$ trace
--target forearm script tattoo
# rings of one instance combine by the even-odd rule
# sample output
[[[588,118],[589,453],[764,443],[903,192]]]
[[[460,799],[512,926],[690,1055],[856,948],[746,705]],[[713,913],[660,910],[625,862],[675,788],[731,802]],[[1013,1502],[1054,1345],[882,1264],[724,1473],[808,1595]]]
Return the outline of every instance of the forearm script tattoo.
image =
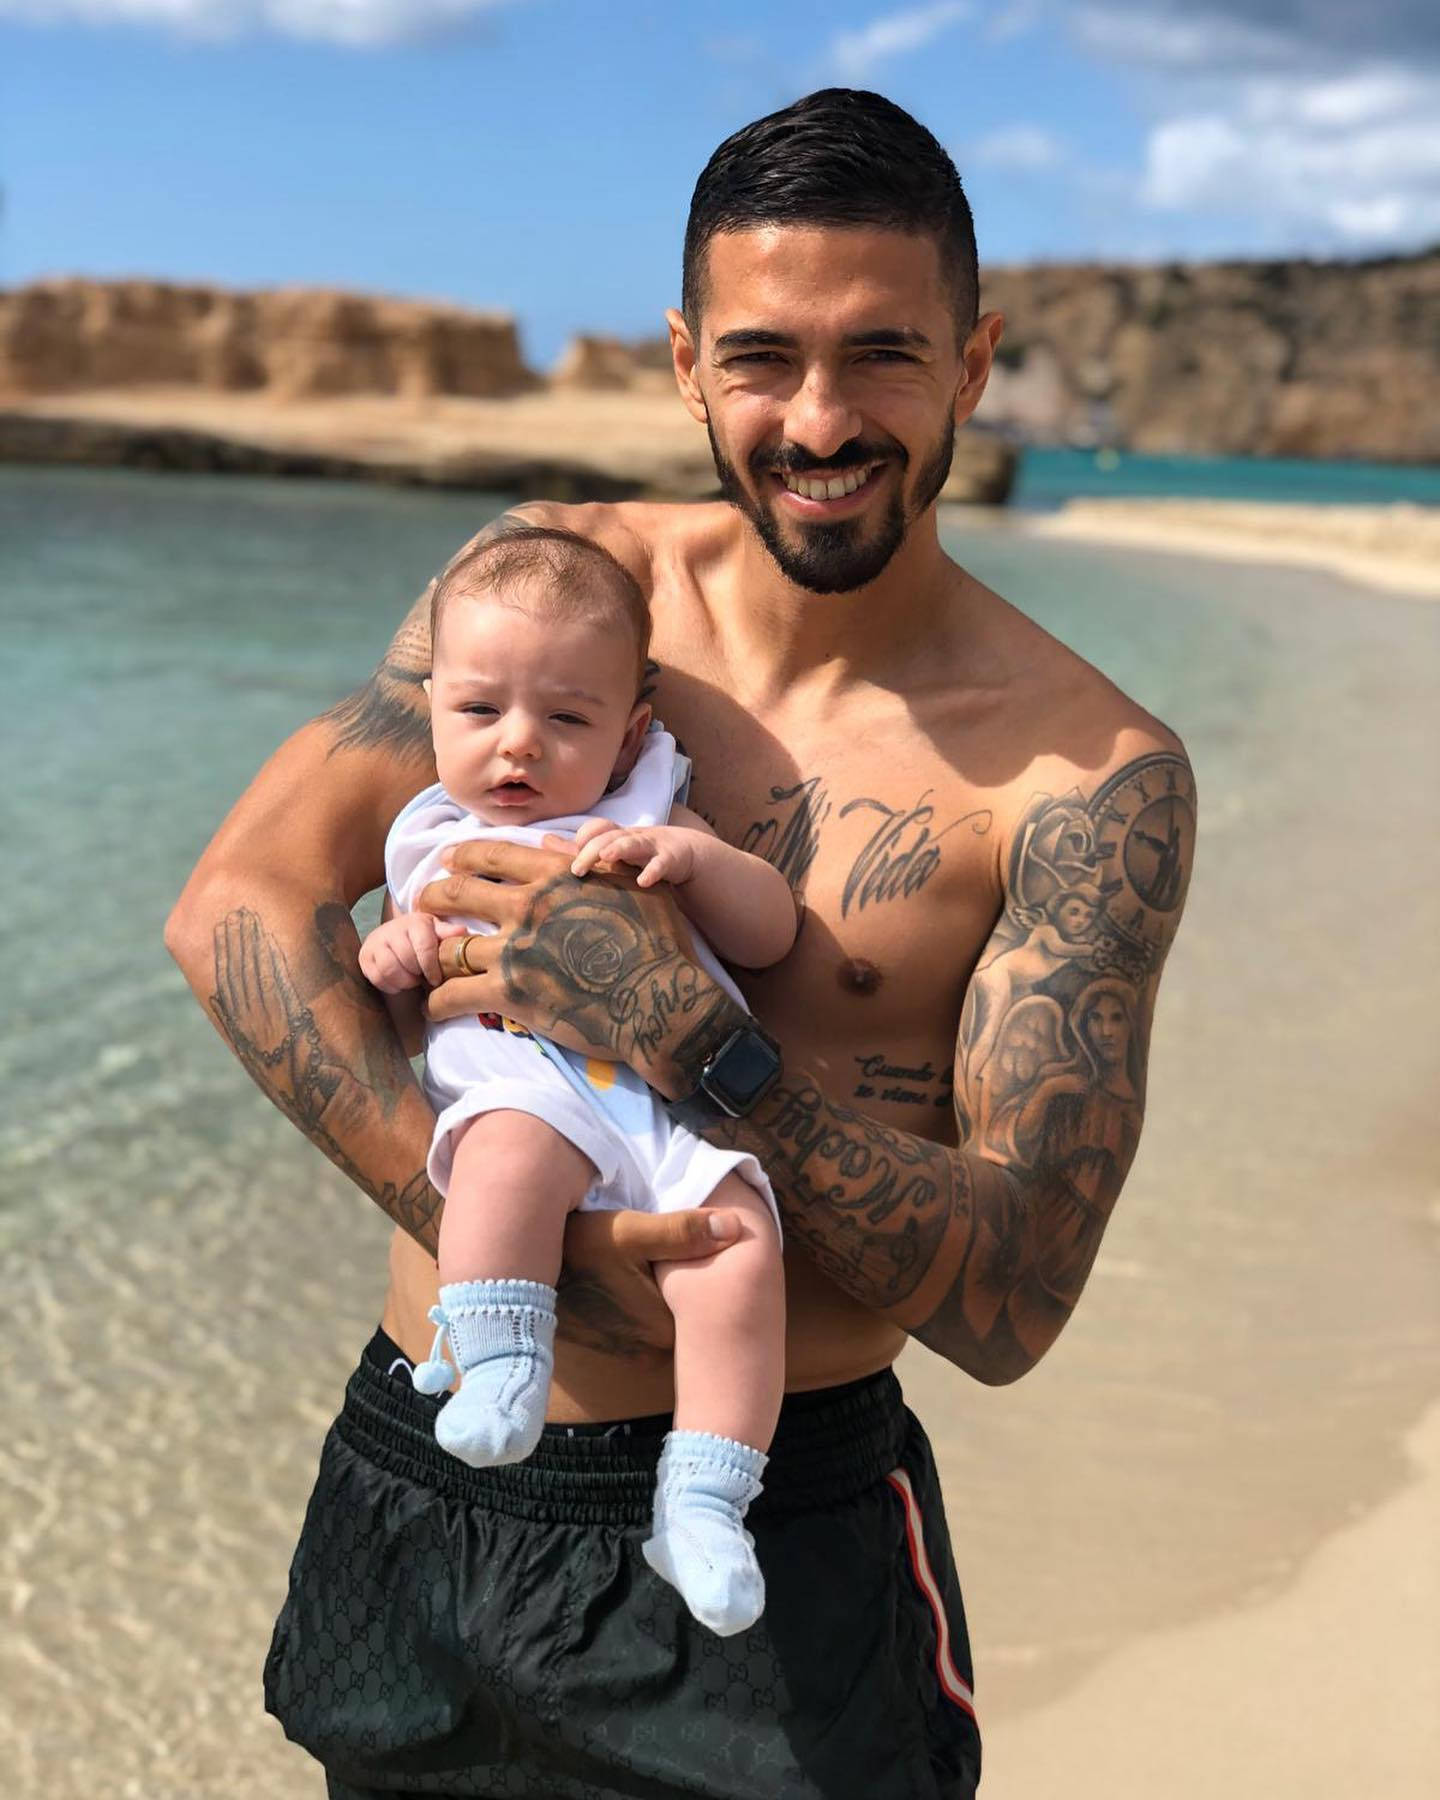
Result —
[[[1155,753],[1130,762],[1090,795],[1036,796],[1027,809],[1014,843],[1004,911],[968,988],[957,1044],[954,1092],[959,1149],[879,1125],[826,1098],[812,1082],[793,1074],[747,1119],[715,1133],[756,1152],[777,1184],[788,1229],[845,1290],[875,1309],[904,1308],[941,1255],[948,1273],[944,1297],[914,1335],[985,1380],[1008,1380],[1025,1371],[1054,1340],[1079,1298],[1140,1136],[1150,1024],[1160,971],[1182,910],[1194,846],[1194,784],[1188,765],[1178,754]]]

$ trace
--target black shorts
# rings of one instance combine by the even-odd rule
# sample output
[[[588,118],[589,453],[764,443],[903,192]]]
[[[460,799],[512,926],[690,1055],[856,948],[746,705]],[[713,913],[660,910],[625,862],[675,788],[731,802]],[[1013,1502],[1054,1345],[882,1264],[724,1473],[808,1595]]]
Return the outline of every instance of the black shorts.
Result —
[[[438,1402],[415,1393],[395,1344],[377,1333],[349,1384],[342,1413],[328,1435],[265,1670],[266,1704],[289,1736],[323,1763],[334,1798],[410,1793],[544,1800],[961,1800],[976,1793],[980,1755],[967,1631],[930,1449],[889,1371],[840,1388],[786,1397],[762,1494],[748,1513],[767,1587],[766,1612],[749,1632],[722,1640],[692,1620],[677,1594],[643,1563],[664,1415],[612,1426],[550,1427],[528,1462],[476,1472],[440,1451],[431,1434]]]

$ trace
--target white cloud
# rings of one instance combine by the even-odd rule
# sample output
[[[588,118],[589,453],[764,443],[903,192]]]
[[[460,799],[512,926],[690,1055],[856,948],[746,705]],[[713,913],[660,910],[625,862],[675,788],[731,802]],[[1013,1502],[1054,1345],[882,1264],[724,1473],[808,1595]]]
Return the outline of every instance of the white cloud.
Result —
[[[1440,76],[1379,65],[1338,77],[1271,77],[1235,83],[1227,104],[1180,112],[1156,125],[1149,135],[1141,196],[1154,209],[1248,217],[1358,245],[1420,241],[1440,231]]]
[[[207,39],[263,33],[362,48],[423,36],[460,25],[505,3],[509,0],[0,0],[0,16],[41,24],[135,25],[164,28]]]
[[[974,15],[972,0],[941,0],[937,3],[879,17],[857,31],[839,33],[829,46],[827,58],[837,74],[847,81],[858,83],[870,78],[877,63],[921,49],[953,25]]]
[[[970,160],[994,168],[1031,172],[1054,168],[1062,159],[1062,148],[1058,140],[1041,127],[1027,124],[1017,124],[993,132],[977,141],[972,150]]]

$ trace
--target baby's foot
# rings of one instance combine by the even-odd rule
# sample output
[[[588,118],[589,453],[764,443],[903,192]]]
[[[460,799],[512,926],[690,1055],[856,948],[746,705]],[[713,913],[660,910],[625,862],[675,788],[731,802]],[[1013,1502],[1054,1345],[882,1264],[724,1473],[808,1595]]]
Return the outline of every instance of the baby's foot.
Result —
[[[507,1280],[448,1284],[440,1289],[439,1323],[461,1372],[461,1385],[436,1415],[435,1436],[441,1447],[474,1468],[521,1461],[534,1451],[543,1429],[553,1364],[555,1326],[555,1288],[541,1283]],[[417,1379],[438,1360],[438,1348],[417,1373]]]
[[[653,1535],[641,1548],[651,1568],[678,1590],[694,1617],[719,1636],[730,1636],[749,1628],[763,1612],[765,1589],[751,1537],[741,1525],[747,1506],[761,1491],[760,1478],[768,1459],[764,1453],[734,1441],[706,1433],[675,1431],[668,1434],[658,1470]]]

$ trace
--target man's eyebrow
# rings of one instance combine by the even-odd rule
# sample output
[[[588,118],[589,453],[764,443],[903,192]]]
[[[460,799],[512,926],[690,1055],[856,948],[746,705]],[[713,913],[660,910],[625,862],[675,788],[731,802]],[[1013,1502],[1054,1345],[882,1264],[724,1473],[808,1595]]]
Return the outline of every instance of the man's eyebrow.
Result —
[[[877,327],[849,334],[842,338],[841,346],[848,349],[861,347],[931,349],[931,339],[914,327]],[[800,341],[795,336],[778,331],[761,328],[743,328],[720,334],[713,342],[712,348],[715,353],[766,347],[797,348]]]
[[[843,348],[867,347],[928,349],[932,347],[931,340],[923,333],[914,327],[886,328],[873,329],[847,335],[842,341]]]

